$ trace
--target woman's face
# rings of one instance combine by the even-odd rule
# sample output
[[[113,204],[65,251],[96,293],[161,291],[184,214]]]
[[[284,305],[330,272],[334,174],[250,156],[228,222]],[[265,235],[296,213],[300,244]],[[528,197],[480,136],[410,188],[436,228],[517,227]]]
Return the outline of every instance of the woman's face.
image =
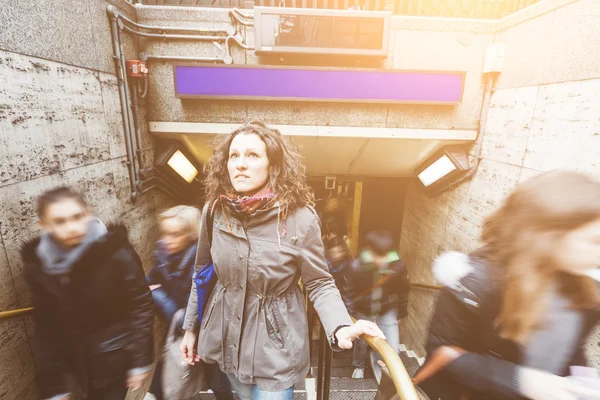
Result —
[[[570,231],[565,234],[559,239],[557,248],[555,250],[555,257],[558,262],[560,269],[571,274],[582,275],[594,269],[600,267],[600,218],[576,229]]]
[[[251,195],[264,186],[269,178],[269,161],[267,156],[266,145],[257,134],[242,134],[237,135],[231,143],[229,151],[228,170],[231,184],[237,193],[243,195]]]
[[[187,248],[195,239],[188,232],[184,223],[178,218],[167,218],[160,221],[161,241],[162,239],[166,252],[170,255],[178,253]]]

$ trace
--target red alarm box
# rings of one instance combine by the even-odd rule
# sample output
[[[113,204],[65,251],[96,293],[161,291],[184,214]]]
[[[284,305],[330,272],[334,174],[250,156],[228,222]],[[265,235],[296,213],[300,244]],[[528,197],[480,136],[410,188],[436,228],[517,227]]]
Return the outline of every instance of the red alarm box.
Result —
[[[127,60],[126,65],[128,76],[134,78],[147,78],[148,70],[146,66],[145,62],[138,60]]]

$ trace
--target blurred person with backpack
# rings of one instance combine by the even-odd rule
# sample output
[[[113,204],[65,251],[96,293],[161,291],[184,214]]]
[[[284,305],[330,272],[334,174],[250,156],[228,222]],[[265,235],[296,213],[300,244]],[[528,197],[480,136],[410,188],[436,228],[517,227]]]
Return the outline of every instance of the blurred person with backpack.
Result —
[[[344,296],[348,309],[354,317],[376,322],[385,335],[389,344],[398,352],[400,343],[398,319],[403,318],[407,315],[408,299],[410,286],[408,276],[408,272],[404,262],[396,250],[392,233],[385,230],[367,232],[365,239],[364,248],[348,269],[346,273]],[[353,378],[358,379],[364,378],[364,372],[367,355],[369,350],[366,342],[360,340],[354,349],[353,366]],[[372,351],[370,353],[371,364],[376,380],[380,383],[382,374],[378,354]]]

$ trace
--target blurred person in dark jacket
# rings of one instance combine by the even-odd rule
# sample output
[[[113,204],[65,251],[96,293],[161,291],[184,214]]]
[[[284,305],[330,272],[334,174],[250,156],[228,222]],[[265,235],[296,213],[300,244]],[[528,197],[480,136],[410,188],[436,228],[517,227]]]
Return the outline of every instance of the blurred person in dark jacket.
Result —
[[[152,296],[158,313],[169,326],[176,311],[182,308],[186,307],[190,291],[196,253],[200,219],[200,211],[195,207],[179,205],[165,211],[158,216],[161,236],[153,255],[154,265],[147,277],[147,281],[152,292]]]
[[[21,252],[27,279],[31,288],[40,353],[38,358],[39,382],[43,399],[69,399],[74,390],[83,392],[84,398],[91,400],[123,400],[128,388],[139,389],[148,375],[153,361],[153,322],[152,299],[147,285],[139,256],[129,242],[126,228],[121,225],[106,226],[94,216],[81,195],[68,187],[60,187],[43,193],[38,199],[38,215],[43,234],[24,244]],[[78,384],[76,389],[70,383],[74,380]]]
[[[352,254],[348,246],[348,242],[345,213],[341,200],[335,196],[327,199],[323,208],[322,215],[323,234],[322,238],[325,249],[325,257],[327,261],[330,273],[333,277],[338,288],[343,297],[345,271],[351,264],[353,259]]]
[[[170,325],[177,311],[186,307],[191,288],[195,262],[201,214],[197,208],[183,205],[179,205],[162,212],[158,217],[161,236],[157,244],[157,248],[153,255],[154,265],[147,278],[157,312],[167,325]],[[229,383],[225,375],[217,368],[212,365],[205,365],[210,387],[218,400],[229,400],[233,398]],[[176,387],[182,382],[171,381],[173,374],[163,373],[165,366],[162,358],[158,364],[149,391],[158,400],[163,400],[164,396],[163,383]],[[183,318],[178,326],[172,329],[176,332],[182,329]],[[171,390],[174,394],[177,390]]]
[[[390,345],[398,352],[400,343],[398,319],[406,317],[407,312],[408,296],[410,288],[407,269],[404,262],[396,250],[392,233],[385,230],[368,232],[365,238],[364,248],[345,273],[344,298],[349,312],[356,318],[374,321],[381,329]],[[364,378],[364,371],[368,350],[367,343],[360,339],[356,344],[353,360],[353,378],[358,379]],[[371,365],[378,383],[381,379],[381,368],[378,363],[379,355],[370,351]]]
[[[455,252],[445,253],[435,262],[434,271],[437,278],[445,287],[439,294],[426,346],[427,360],[414,379],[432,399],[451,400],[491,400],[510,399],[555,400],[599,399],[600,393],[584,387],[565,376],[588,365],[585,353],[585,344],[600,319],[600,295],[598,283],[591,277],[600,261],[600,183],[580,173],[554,171],[541,174],[520,185],[484,223],[481,237],[482,247],[469,255]],[[591,368],[593,380],[598,384],[597,371]]]

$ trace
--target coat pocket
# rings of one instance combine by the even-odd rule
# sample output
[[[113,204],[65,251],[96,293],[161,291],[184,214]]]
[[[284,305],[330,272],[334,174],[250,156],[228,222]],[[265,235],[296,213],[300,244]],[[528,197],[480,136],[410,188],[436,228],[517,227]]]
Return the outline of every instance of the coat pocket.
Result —
[[[218,292],[214,293],[214,295],[211,302],[210,307],[204,314],[202,318],[203,318],[203,328],[206,328],[211,319],[213,313],[218,301],[219,301],[219,296],[221,296],[223,291],[223,287],[218,288],[214,290],[218,290]],[[225,301],[221,297],[220,301]]]
[[[268,335],[271,340],[279,349],[283,349],[284,347],[283,335],[280,328],[281,326],[279,320],[276,315],[277,311],[275,305],[271,305],[264,308],[265,312],[265,318],[267,327],[267,331]]]

